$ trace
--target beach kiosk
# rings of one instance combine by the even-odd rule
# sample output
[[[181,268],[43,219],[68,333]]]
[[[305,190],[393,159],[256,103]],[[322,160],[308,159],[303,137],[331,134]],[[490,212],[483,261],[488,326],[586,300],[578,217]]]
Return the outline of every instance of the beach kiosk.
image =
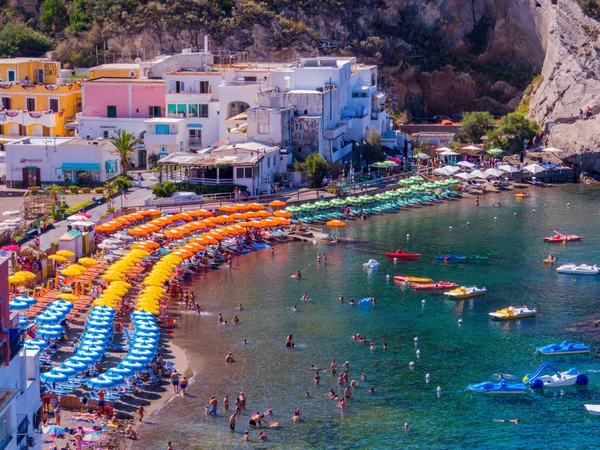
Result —
[[[77,230],[70,230],[62,235],[59,239],[58,250],[66,250],[70,251],[74,253],[76,258],[79,258],[83,256],[83,242],[82,233]]]

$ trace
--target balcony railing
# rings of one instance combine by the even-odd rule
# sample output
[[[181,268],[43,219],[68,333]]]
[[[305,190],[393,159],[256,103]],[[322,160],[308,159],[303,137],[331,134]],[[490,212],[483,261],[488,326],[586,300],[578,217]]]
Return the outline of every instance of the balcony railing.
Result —
[[[188,114],[183,112],[179,113],[168,112],[167,115],[168,118],[185,118],[187,115]]]
[[[224,82],[225,86],[242,86],[255,85],[259,84],[259,80],[251,81],[240,80],[237,80],[233,81],[228,81]]]
[[[188,143],[189,146],[202,146],[202,139],[200,138],[189,138]]]
[[[221,178],[217,180],[216,178],[196,178],[191,177],[187,180],[191,183],[194,184],[219,185],[217,184],[232,184],[234,183],[234,179]]]

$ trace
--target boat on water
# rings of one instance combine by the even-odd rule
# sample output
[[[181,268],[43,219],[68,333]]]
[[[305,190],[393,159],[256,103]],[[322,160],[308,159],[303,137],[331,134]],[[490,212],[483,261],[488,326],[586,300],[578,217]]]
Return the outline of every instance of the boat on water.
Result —
[[[591,415],[596,415],[600,416],[600,405],[588,404],[586,404],[584,405],[588,413],[593,414]]]
[[[249,245],[255,250],[262,249],[266,249],[270,248],[270,245],[265,243],[253,243]]]
[[[489,381],[481,383],[469,385],[466,390],[475,394],[494,396],[494,395],[501,396],[523,395],[527,395],[527,389],[524,383],[510,383],[503,379],[498,383],[494,383]]]
[[[480,256],[472,256],[452,255],[441,255],[443,256],[438,256],[434,257],[438,260],[451,261],[482,261],[490,259],[488,258],[490,257]]]
[[[416,290],[431,290],[450,289],[458,287],[457,283],[448,282],[444,281],[440,281],[438,282],[426,283],[422,284],[418,283],[410,283],[410,287]]]
[[[394,280],[397,281],[413,283],[420,284],[432,283],[434,281],[430,278],[418,277],[402,275],[397,275],[399,276],[394,276]]]
[[[386,252],[386,257],[401,259],[411,259],[418,258],[422,255],[421,254],[415,253],[407,253],[402,250],[404,249],[399,249],[395,252]]]
[[[540,347],[536,347],[536,352],[541,354],[545,356],[557,356],[561,355],[582,354],[590,354],[590,348],[584,344],[570,343],[568,341],[564,341],[560,344],[552,344]]]
[[[517,198],[525,198],[530,197],[530,194],[525,193],[521,192],[522,193],[516,193],[515,196]]]
[[[447,296],[456,299],[465,299],[484,295],[487,293],[487,289],[485,287],[481,288],[474,286],[462,286],[443,293]]]
[[[543,238],[543,241],[552,243],[565,242],[579,241],[583,239],[583,236],[575,235],[564,235],[559,233],[552,236]]]
[[[535,317],[538,312],[534,309],[530,309],[525,306],[514,307],[513,306],[498,310],[494,312],[489,313],[491,319],[504,321],[507,320],[514,320],[526,318]]]
[[[534,374],[528,374],[522,379],[523,383],[530,385],[532,389],[536,389],[571,386],[586,386],[589,382],[587,375],[578,372],[577,368],[572,368],[564,372],[559,372],[551,365],[547,363],[543,363]],[[549,374],[542,375],[546,371],[552,372]]]
[[[582,275],[596,275],[600,273],[600,269],[597,265],[590,266],[586,264],[579,265],[573,264],[565,264],[560,266],[555,270],[559,273],[565,274]]]

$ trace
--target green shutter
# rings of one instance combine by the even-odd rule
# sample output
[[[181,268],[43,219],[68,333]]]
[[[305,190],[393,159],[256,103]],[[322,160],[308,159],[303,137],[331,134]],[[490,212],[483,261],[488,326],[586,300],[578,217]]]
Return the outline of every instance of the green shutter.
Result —
[[[117,107],[115,106],[108,105],[107,108],[107,117],[110,118],[116,118],[117,116]]]

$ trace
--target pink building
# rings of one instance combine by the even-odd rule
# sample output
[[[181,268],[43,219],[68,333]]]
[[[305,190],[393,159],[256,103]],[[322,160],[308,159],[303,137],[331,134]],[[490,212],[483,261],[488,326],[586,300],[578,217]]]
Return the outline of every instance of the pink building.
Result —
[[[9,309],[9,300],[10,300],[8,279],[9,271],[8,258],[0,257],[0,324],[2,328],[0,328],[0,367],[9,363],[11,357],[10,352],[11,342],[18,338],[13,332],[18,328],[17,314],[13,314],[12,319]]]
[[[165,117],[165,102],[166,86],[163,80],[117,78],[98,78],[82,82],[82,109],[84,117],[123,118],[142,118]]]
[[[144,121],[153,118],[166,117],[166,85],[163,80],[120,78],[106,78],[97,78],[82,82],[82,113],[77,117],[76,128],[78,136],[86,138],[110,138],[120,130],[125,130],[143,139],[146,129]],[[132,161],[136,167],[146,167],[147,161],[147,154],[144,146],[140,146]]]

